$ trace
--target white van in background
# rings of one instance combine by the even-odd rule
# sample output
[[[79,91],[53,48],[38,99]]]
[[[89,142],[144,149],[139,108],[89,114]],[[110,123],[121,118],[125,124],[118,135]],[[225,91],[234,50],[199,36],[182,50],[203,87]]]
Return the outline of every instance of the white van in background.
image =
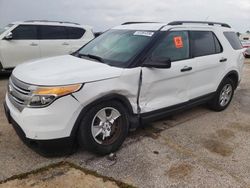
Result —
[[[12,23],[8,25],[3,29],[0,29],[0,72],[2,72],[13,68],[19,64],[28,61],[40,58],[62,55],[70,54],[77,50],[95,37],[90,26],[83,26],[76,23],[68,22],[61,22],[41,20],[31,20],[29,21]]]

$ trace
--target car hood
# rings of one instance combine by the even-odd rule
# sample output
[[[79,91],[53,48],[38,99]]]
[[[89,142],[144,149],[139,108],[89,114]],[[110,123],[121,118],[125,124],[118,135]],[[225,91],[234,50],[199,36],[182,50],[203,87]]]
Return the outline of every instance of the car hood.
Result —
[[[16,67],[13,71],[12,75],[21,81],[27,83],[37,85],[44,85],[48,86],[57,85],[65,85],[90,82],[107,79],[118,77],[121,75],[123,69],[121,68],[114,67],[101,63],[76,57],[71,55],[63,55],[65,56],[60,56],[38,60],[27,63],[22,64]]]

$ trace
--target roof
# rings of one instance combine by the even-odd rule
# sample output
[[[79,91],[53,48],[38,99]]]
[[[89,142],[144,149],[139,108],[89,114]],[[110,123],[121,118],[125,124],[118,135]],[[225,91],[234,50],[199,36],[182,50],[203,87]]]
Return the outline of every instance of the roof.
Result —
[[[77,23],[64,21],[57,21],[41,20],[30,20],[26,21],[21,21],[11,23],[13,24],[19,24],[17,25],[21,24],[34,25],[48,25],[63,26],[79,27],[82,27],[92,29],[92,27],[88,25],[81,25]]]
[[[218,22],[202,21],[176,21],[168,23],[168,25],[176,25],[191,24],[200,24],[207,25],[211,26],[218,25],[222,27],[223,27],[231,28],[231,26],[227,25],[229,24]]]
[[[136,30],[150,30],[154,31],[158,30],[164,26],[168,24],[164,23],[137,23],[135,24],[130,24],[120,25],[113,28],[114,29],[121,29]]]
[[[64,23],[68,24],[81,25],[78,23],[66,21],[57,21],[43,20],[28,20],[23,22],[33,23],[31,22],[37,22],[42,23],[40,22],[47,23],[55,23],[66,24]]]

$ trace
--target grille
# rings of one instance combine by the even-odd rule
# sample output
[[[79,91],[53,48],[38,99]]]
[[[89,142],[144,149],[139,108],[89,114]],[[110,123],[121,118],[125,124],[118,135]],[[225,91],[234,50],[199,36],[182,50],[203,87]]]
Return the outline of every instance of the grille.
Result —
[[[12,75],[9,80],[8,89],[8,95],[11,102],[19,111],[21,111],[23,110],[25,106],[27,106],[29,101],[31,97],[31,92],[29,89],[31,85],[24,83],[17,79]]]

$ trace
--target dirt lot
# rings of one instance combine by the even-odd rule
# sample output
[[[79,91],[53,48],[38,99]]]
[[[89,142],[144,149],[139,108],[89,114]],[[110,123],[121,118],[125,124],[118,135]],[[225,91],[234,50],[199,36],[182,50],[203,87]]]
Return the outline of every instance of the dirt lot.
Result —
[[[76,187],[99,188],[113,188],[126,187],[126,185],[119,183],[118,184],[112,180],[104,179],[91,174],[85,172],[81,169],[79,169],[67,163],[60,163],[57,165],[53,165],[49,167],[32,172],[26,175],[23,175],[16,178],[10,180],[5,183],[0,184],[0,188],[13,188],[13,187],[17,188],[32,187],[39,188],[44,187],[49,188]]]
[[[117,157],[116,161],[111,161],[106,157],[99,157],[85,151],[79,150],[74,155],[57,158],[45,158],[40,156],[23,144],[16,135],[13,129],[7,122],[1,107],[0,112],[0,181],[2,181],[1,187],[31,186],[42,187],[85,187],[89,184],[83,183],[85,179],[94,187],[98,187],[125,186],[120,181],[138,187],[226,187],[250,187],[250,93],[250,61],[248,60],[244,69],[244,76],[242,81],[229,108],[225,111],[217,113],[209,110],[202,106],[195,108],[140,129],[130,135],[120,150],[116,153]],[[7,78],[3,77],[0,81],[0,101],[3,101],[7,82]],[[91,182],[97,182],[97,184],[91,184]],[[115,179],[106,178],[111,177]]]

